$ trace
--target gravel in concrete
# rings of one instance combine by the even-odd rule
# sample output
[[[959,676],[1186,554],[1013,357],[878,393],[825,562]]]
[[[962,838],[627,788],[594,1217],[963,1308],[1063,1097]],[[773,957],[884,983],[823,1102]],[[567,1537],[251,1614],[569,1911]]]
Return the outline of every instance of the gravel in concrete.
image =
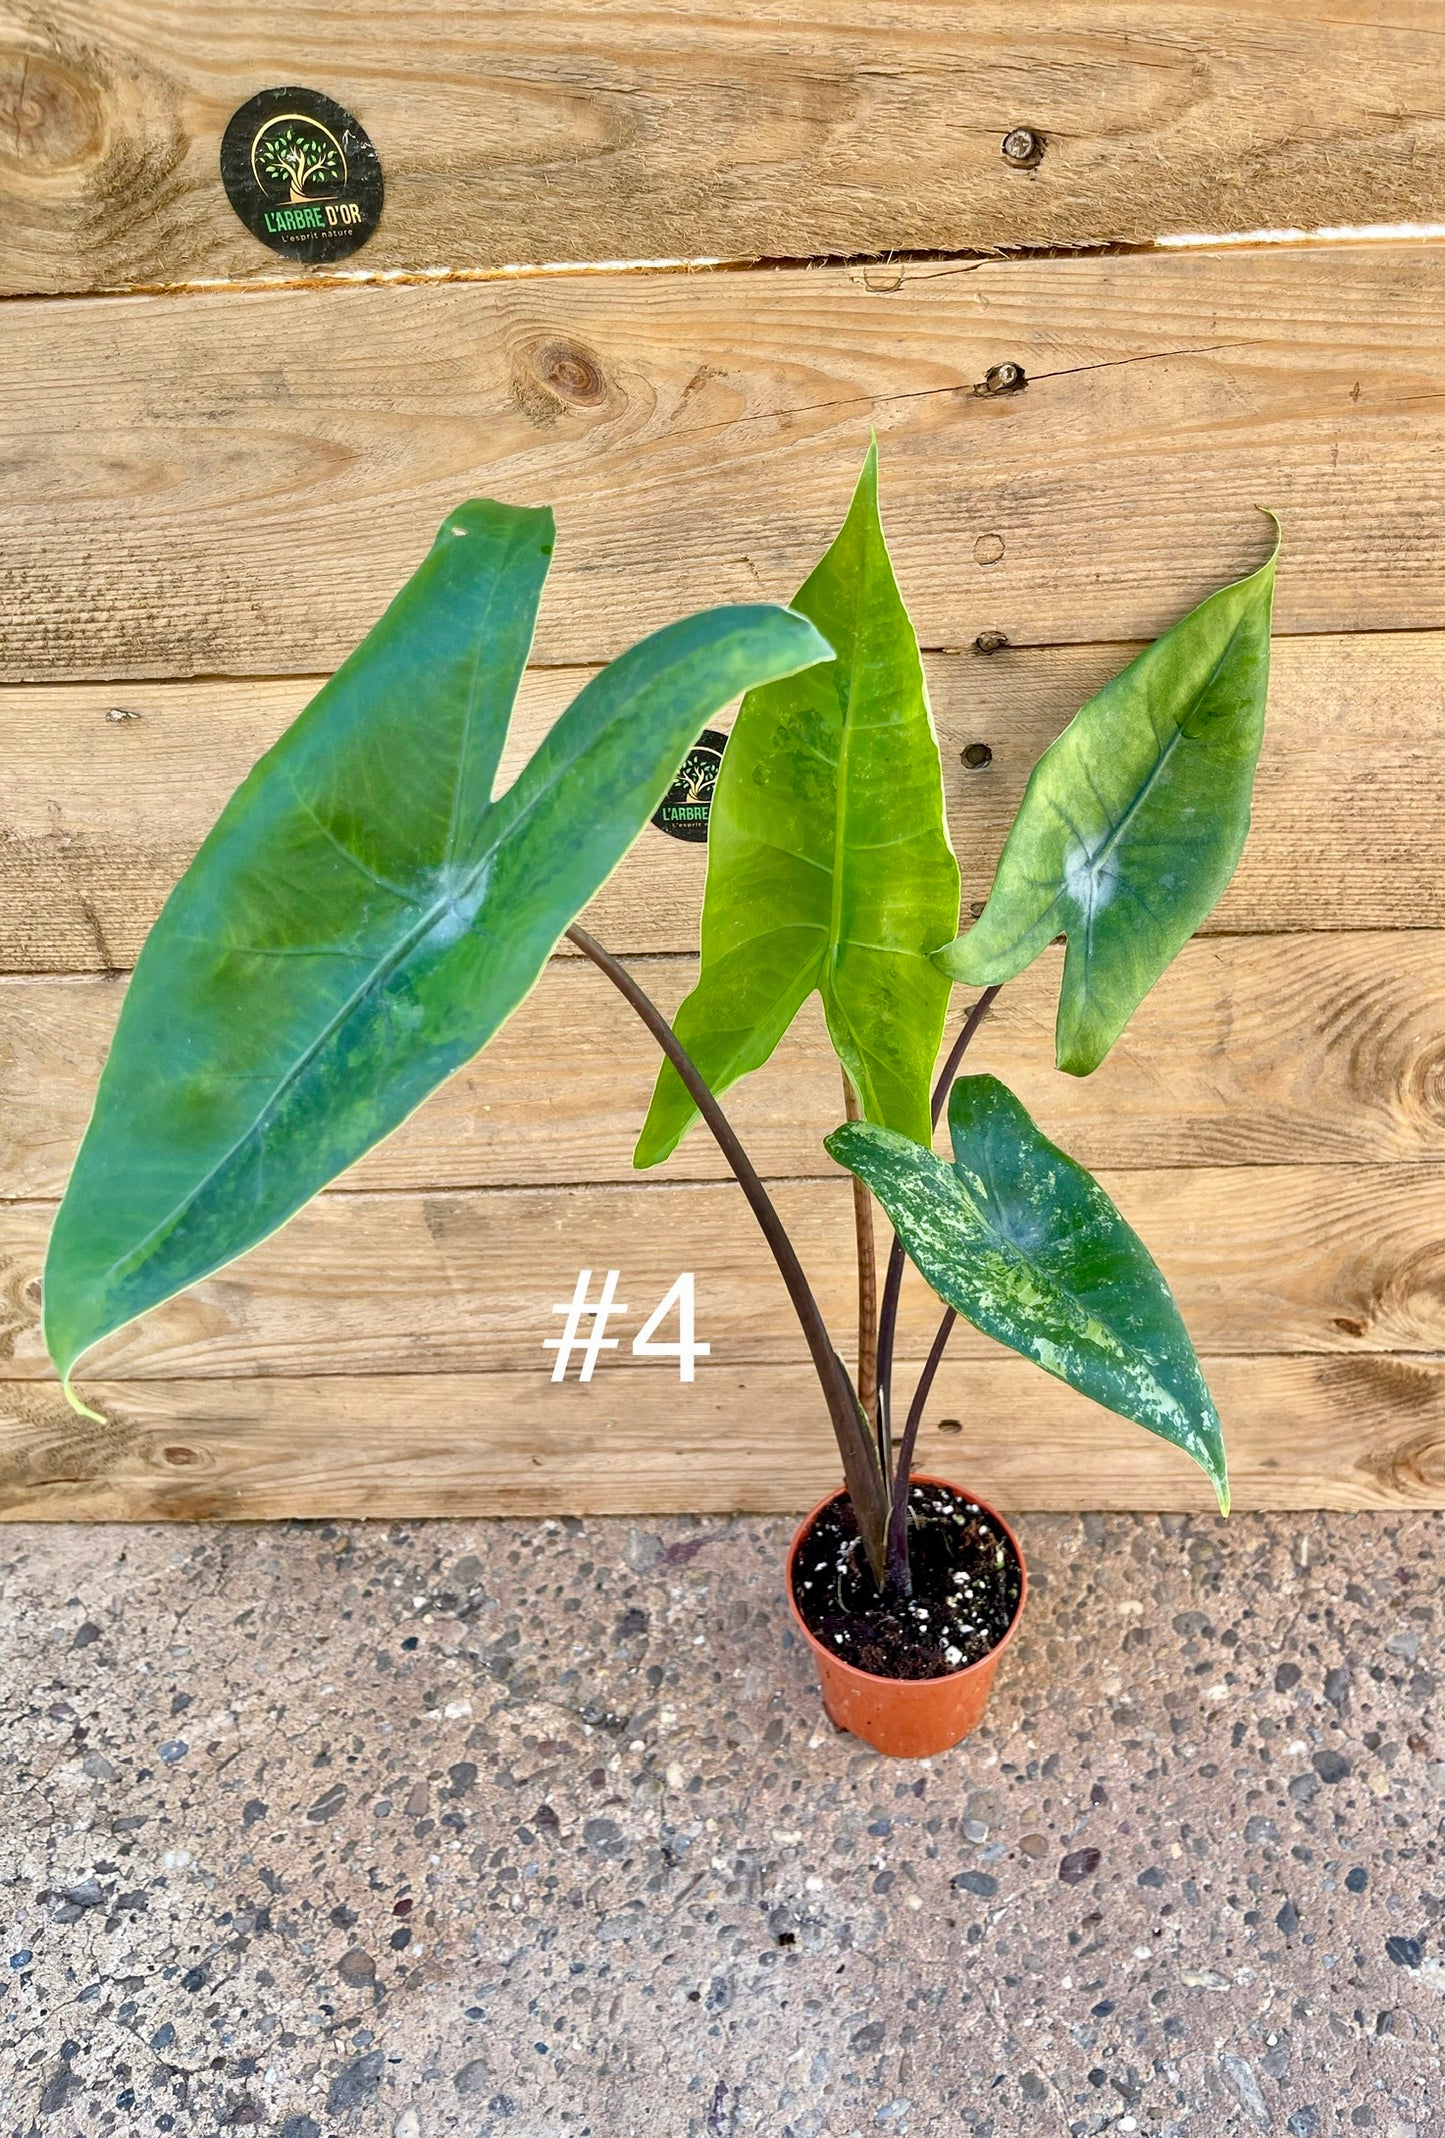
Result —
[[[1438,1690],[1442,1521],[1432,1516],[1204,1519],[1091,1517],[1023,1521],[1035,1589],[984,1729],[954,1755],[901,1766],[831,1731],[780,1602],[787,1523],[773,1520],[7,1530],[0,1539],[4,1683],[0,2130],[17,2133],[262,2130],[290,2138],[724,2138],[1123,2133],[1428,2138],[1445,2129],[1439,2043],[1445,2004],[1445,1696]]]

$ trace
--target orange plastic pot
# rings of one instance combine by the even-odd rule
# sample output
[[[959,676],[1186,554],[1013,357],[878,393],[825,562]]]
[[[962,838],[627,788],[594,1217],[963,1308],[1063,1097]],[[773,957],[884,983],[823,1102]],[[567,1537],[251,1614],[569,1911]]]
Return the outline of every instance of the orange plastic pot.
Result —
[[[948,1750],[970,1734],[984,1714],[1000,1658],[1020,1622],[1027,1594],[1027,1568],[1021,1548],[1007,1522],[974,1494],[968,1496],[1006,1537],[1015,1554],[1020,1572],[1020,1592],[1013,1618],[999,1643],[981,1660],[939,1678],[913,1680],[882,1677],[850,1665],[824,1646],[805,1623],[795,1598],[793,1577],[798,1551],[820,1513],[843,1495],[841,1490],[828,1495],[803,1520],[794,1537],[787,1563],[786,1585],[789,1608],[817,1666],[825,1708],[832,1721],[888,1756],[921,1759]],[[914,1482],[963,1489],[946,1479],[915,1474]]]

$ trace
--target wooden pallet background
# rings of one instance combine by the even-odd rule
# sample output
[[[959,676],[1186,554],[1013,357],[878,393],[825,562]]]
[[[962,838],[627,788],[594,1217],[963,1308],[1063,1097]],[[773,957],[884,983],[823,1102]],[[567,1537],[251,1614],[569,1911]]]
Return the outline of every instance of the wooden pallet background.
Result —
[[[781,1290],[739,1198],[700,1139],[644,1187],[627,1162],[653,1070],[647,1042],[596,974],[561,956],[498,1043],[365,1164],[244,1262],[110,1341],[88,1374],[105,1426],[73,1419],[47,1371],[37,1326],[42,1250],[133,959],[160,904],[235,782],[371,622],[457,498],[480,492],[557,507],[561,541],[514,741],[520,759],[593,666],[687,607],[791,593],[830,536],[876,425],[889,531],[929,664],[966,902],[981,900],[1029,766],[1090,690],[1200,595],[1263,554],[1262,503],[1286,523],[1271,717],[1251,842],[1233,889],[1091,1081],[1051,1070],[1052,959],[1009,989],[976,1052],[1111,1189],[1170,1275],[1219,1395],[1241,1507],[1445,1504],[1445,246],[1428,235],[1265,242],[1259,232],[1445,222],[1445,101],[1435,0],[1377,9],[1343,0],[940,6],[921,0],[716,12],[692,0],[459,10],[423,0],[232,10],[212,0],[0,0],[0,1452],[0,1512],[15,1518],[792,1509],[828,1487],[837,1461]],[[1207,1490],[1184,1458],[962,1331],[928,1416],[925,1455],[1013,1507],[1198,1507]],[[266,252],[231,213],[216,172],[226,118],[260,87],[314,86],[356,112],[381,153],[388,203],[376,237],[340,269],[307,271]],[[808,1020],[733,1103],[841,1332],[851,1329],[848,1195],[818,1144],[838,1110],[819,1023]],[[648,832],[592,916],[670,1008],[689,984],[702,876],[698,852]],[[587,1385],[552,1386],[543,1344],[582,1264],[623,1271],[624,1350]],[[693,1387],[625,1357],[630,1329],[683,1267],[696,1270],[705,1362]],[[930,1323],[921,1287],[905,1299],[902,1352],[919,1357]],[[1036,169],[1010,168],[999,144],[1018,125],[1043,137]],[[985,390],[1002,362],[1024,367],[1022,392]]]

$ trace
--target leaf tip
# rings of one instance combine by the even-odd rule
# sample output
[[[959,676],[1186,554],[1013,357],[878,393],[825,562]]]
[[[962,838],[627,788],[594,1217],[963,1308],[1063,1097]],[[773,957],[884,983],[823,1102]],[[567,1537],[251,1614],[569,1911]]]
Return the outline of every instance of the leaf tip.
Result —
[[[475,497],[463,501],[446,515],[439,527],[433,545],[434,550],[447,546],[454,540],[481,534],[495,534],[500,523],[519,533],[524,529],[537,535],[541,554],[550,556],[555,546],[556,532],[555,517],[550,506],[532,507],[511,506],[489,498]]]
[[[1056,1068],[1062,1073],[1081,1079],[1090,1075],[1100,1066],[1110,1049],[1112,1042],[1102,1047],[1073,1038],[1066,1038],[1060,1033],[1056,1033]]]
[[[650,1137],[645,1125],[643,1130],[639,1135],[631,1157],[632,1169],[639,1172],[650,1170],[660,1163],[667,1154],[659,1147],[655,1135]]]
[[[960,935],[951,942],[930,953],[930,962],[939,971],[952,981],[974,985],[974,977],[969,969],[966,948],[968,935]]]
[[[104,1414],[88,1406],[76,1392],[71,1379],[70,1371],[66,1370],[61,1377],[62,1392],[71,1408],[77,1415],[101,1425],[107,1425],[109,1421]]]
[[[665,1162],[675,1151],[689,1128],[699,1117],[672,1064],[665,1060],[660,1066],[651,1104],[636,1141],[631,1160],[634,1171],[647,1172]]]
[[[1283,528],[1281,518],[1271,506],[1256,502],[1255,509],[1270,521],[1274,532],[1274,541],[1270,553],[1252,576],[1259,577],[1265,574],[1273,575],[1281,553],[1283,540]]]
[[[878,445],[876,431],[871,431],[869,444],[855,488],[852,510],[862,504],[870,508],[874,519],[878,518]]]
[[[835,660],[837,656],[836,650],[811,619],[790,605],[780,612],[798,627],[795,633],[796,645],[793,650],[799,657],[791,673],[796,673],[811,667]]]
[[[1203,1445],[1196,1457],[1208,1476],[1213,1487],[1220,1516],[1227,1519],[1231,1510],[1231,1495],[1226,1452],[1218,1412],[1206,1386],[1205,1397]]]

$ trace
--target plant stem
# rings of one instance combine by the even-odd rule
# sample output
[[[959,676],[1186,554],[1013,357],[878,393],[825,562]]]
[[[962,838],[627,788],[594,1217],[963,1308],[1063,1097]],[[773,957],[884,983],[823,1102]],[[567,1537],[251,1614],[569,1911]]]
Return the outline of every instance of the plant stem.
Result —
[[[891,1377],[899,1298],[904,1265],[904,1249],[896,1234],[890,1251],[882,1297],[877,1354],[879,1412],[886,1429],[891,1406]],[[932,1097],[931,1116],[935,1128],[941,1116],[957,1069],[976,1032],[1001,989],[999,984],[986,989],[969,1013],[937,1079]],[[894,1489],[897,1493],[897,1474],[895,1470]],[[906,1477],[903,1488],[906,1498]]]
[[[705,1079],[661,1013],[628,971],[583,928],[574,923],[566,932],[569,940],[605,974],[639,1016],[676,1070],[725,1157],[758,1222],[789,1293],[814,1364],[838,1442],[848,1490],[876,1581],[882,1585],[889,1514],[887,1482],[880,1472],[871,1431],[846,1370],[834,1348],[802,1266],[773,1203]]]
[[[866,1185],[854,1174],[852,1180],[858,1283],[858,1332],[856,1385],[860,1404],[874,1431],[885,1481],[889,1475],[887,1445],[883,1437],[877,1398],[877,1269],[871,1195]],[[861,1117],[861,1107],[846,1069],[842,1073],[846,1118],[853,1122]]]
[[[969,1013],[957,1039],[938,1076],[932,1097],[931,1110],[933,1123],[936,1127],[942,1115],[957,1070],[966,1051],[984,1018],[1001,990],[1001,983],[987,987]]]
[[[891,1395],[893,1356],[899,1298],[905,1258],[901,1241],[895,1233],[889,1252],[882,1295],[877,1353],[878,1394],[877,1403],[880,1431],[888,1436],[889,1456],[889,1474],[891,1478]]]
[[[907,1543],[907,1513],[913,1451],[926,1403],[957,1316],[955,1308],[946,1309],[921,1373],[908,1414],[898,1454],[889,1523],[886,1581],[889,1591],[907,1597],[912,1594]]]

